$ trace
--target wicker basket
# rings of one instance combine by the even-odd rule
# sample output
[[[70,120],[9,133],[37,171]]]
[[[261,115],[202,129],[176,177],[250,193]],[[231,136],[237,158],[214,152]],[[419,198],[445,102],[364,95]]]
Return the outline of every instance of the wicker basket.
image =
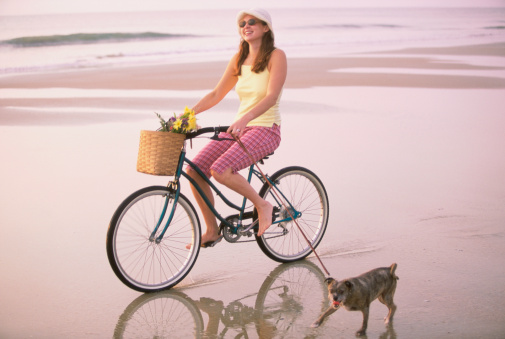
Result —
[[[164,176],[173,176],[176,172],[180,154],[186,135],[182,134],[167,132],[141,130],[139,150],[137,162],[137,171],[148,174]]]

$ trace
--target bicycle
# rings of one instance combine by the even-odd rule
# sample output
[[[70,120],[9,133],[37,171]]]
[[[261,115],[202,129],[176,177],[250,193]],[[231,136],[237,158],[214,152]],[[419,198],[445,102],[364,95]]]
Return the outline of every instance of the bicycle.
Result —
[[[286,167],[265,178],[252,164],[249,168],[247,179],[249,184],[254,176],[263,184],[258,194],[274,206],[272,225],[260,238],[256,233],[258,216],[256,209],[248,210],[246,197],[239,206],[229,201],[213,183],[186,156],[186,142],[206,133],[215,133],[210,139],[221,140],[219,133],[228,130],[227,126],[221,127],[209,127],[187,134],[180,155],[174,178],[167,186],[152,186],[143,188],[133,193],[122,202],[113,215],[107,233],[106,245],[109,262],[115,274],[128,287],[141,292],[154,292],[169,289],[182,281],[191,270],[197,260],[201,244],[201,231],[199,218],[193,205],[181,192],[179,181],[182,177],[187,179],[204,198],[206,203],[220,222],[220,232],[226,241],[233,243],[245,241],[256,241],[263,252],[270,258],[278,262],[285,263],[296,261],[307,257],[320,243],[327,227],[329,211],[328,197],[324,185],[316,174],[305,168],[297,166]],[[225,204],[239,212],[223,218],[205,196],[196,182],[183,171],[184,164],[188,164],[207,181],[213,191]],[[309,245],[293,219],[297,221],[310,243]],[[188,243],[192,244],[191,249],[185,249]],[[243,236],[251,239],[254,235],[254,239],[240,240]],[[268,156],[258,162],[262,163]]]

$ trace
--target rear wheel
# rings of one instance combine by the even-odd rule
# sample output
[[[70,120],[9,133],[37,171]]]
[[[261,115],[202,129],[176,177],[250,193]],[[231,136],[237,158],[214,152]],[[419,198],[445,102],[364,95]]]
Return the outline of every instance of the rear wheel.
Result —
[[[295,222],[290,218],[290,214],[294,217],[303,232],[315,250],[322,239],[327,227],[329,212],[329,207],[327,193],[320,179],[311,171],[302,167],[287,167],[273,174],[270,179],[275,184],[278,195],[283,199],[284,205],[278,201],[277,195],[273,191],[269,184],[265,183],[259,194],[263,198],[271,203],[275,209],[275,223],[260,237],[256,237],[257,242],[262,251],[273,260],[286,263],[302,259],[308,256],[312,250]]]
[[[201,238],[201,232],[199,220],[194,208],[187,198],[180,194],[173,218],[161,241],[156,241],[164,227],[174,206],[174,202],[171,192],[167,187],[159,186],[143,188],[129,196],[117,209],[111,220],[107,234],[106,245],[109,262],[114,272],[123,283],[133,289],[143,292],[154,292],[171,288],[181,281],[190,271],[196,261],[199,253]],[[153,232],[162,218],[159,228],[153,236]],[[186,249],[186,244],[192,244],[190,250]]]

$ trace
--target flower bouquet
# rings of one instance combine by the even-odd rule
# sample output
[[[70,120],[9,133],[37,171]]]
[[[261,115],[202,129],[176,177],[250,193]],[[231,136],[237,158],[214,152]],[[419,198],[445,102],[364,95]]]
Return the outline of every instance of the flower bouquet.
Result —
[[[161,127],[158,131],[177,133],[181,134],[185,134],[193,131],[197,129],[196,119],[194,110],[189,109],[186,105],[183,115],[182,113],[178,118],[175,113],[173,117],[169,118],[167,122],[160,114],[156,113],[160,121]]]
[[[175,115],[167,120],[163,119],[160,114],[156,113],[160,121],[161,127],[156,131],[141,130],[140,143],[137,164],[137,171],[148,174],[172,176],[177,171],[180,155],[187,133],[191,132],[197,129],[196,119],[194,111],[186,107],[183,113],[178,116]]]

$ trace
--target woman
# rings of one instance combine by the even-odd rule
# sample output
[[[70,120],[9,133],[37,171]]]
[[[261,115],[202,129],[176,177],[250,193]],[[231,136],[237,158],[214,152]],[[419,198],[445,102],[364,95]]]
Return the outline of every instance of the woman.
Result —
[[[196,114],[206,111],[221,101],[229,91],[235,87],[240,99],[239,111],[226,133],[222,133],[221,138],[231,138],[230,133],[239,138],[256,161],[271,153],[280,145],[280,118],[278,106],[287,71],[287,62],[285,52],[274,47],[274,35],[272,29],[272,23],[269,13],[263,9],[252,9],[239,12],[237,19],[241,41],[238,53],[233,56],[217,86],[193,107]],[[271,204],[261,198],[251,185],[237,171],[249,167],[252,163],[247,155],[235,141],[210,141],[197,155],[192,161],[209,177],[213,177],[220,183],[242,195],[252,202],[258,211],[259,219],[258,233],[260,237],[271,224],[273,208]],[[219,234],[217,220],[196,189],[192,186],[193,193],[201,209],[207,229],[202,235],[202,247],[213,246],[223,238]],[[215,204],[211,187],[189,166],[187,172],[200,186],[211,203]]]

